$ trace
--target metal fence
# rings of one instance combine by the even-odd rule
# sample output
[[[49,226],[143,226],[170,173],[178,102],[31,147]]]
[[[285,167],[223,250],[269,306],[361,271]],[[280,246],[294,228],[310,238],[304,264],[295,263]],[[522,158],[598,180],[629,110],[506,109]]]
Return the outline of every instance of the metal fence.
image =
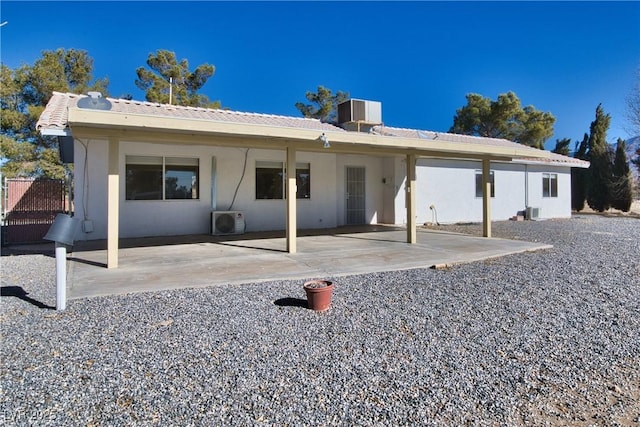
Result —
[[[42,241],[44,236],[53,222],[58,213],[65,212],[66,202],[65,184],[63,180],[17,178],[5,179],[3,184],[2,199],[2,244],[32,243]]]

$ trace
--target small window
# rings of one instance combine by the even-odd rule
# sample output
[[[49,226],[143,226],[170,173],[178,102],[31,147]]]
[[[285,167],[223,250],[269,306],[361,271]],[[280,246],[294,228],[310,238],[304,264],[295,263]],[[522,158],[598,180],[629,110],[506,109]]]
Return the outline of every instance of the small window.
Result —
[[[258,161],[256,164],[256,199],[282,199],[286,197],[286,168],[284,162],[270,162]],[[297,191],[296,198],[301,199],[306,199],[310,198],[310,163],[296,163],[296,181]]]
[[[558,197],[558,181],[557,174],[543,173],[543,179],[542,183],[543,189],[543,197]]]
[[[198,181],[199,173],[199,159],[195,158],[163,157],[157,156],[126,156],[126,171],[125,186],[126,200],[160,200],[199,199]]]
[[[283,199],[284,191],[284,170],[282,162],[256,162],[256,199]]]
[[[296,198],[301,199],[310,199],[310,163],[298,163],[296,166],[296,181],[297,191]]]
[[[475,180],[476,188],[476,197],[483,197],[482,173],[481,170],[476,170]],[[494,175],[494,171],[490,171],[489,179],[491,187],[491,193],[490,197],[495,198],[495,188]]]

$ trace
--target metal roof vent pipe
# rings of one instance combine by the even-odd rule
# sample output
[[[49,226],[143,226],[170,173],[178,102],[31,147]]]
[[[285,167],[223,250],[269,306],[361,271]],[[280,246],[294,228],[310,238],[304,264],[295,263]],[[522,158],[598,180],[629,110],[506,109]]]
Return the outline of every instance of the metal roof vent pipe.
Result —
[[[356,99],[350,99],[337,105],[338,121],[338,125],[348,131],[370,133],[374,126],[378,126],[382,124],[381,103],[382,102]]]

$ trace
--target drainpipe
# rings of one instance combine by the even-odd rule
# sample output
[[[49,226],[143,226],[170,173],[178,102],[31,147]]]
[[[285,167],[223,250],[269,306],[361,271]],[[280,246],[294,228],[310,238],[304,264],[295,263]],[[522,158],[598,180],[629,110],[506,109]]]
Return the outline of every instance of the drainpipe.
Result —
[[[525,164],[525,211],[527,207],[529,207],[528,188],[528,166],[529,165]]]

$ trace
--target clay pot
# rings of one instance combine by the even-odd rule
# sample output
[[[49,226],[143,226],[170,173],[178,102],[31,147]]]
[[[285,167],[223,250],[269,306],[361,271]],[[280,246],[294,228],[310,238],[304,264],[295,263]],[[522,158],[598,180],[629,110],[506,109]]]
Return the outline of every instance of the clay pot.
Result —
[[[306,293],[308,308],[309,308],[315,311],[324,311],[330,308],[332,293],[334,287],[333,282],[325,280],[313,280],[304,283],[303,287]]]

